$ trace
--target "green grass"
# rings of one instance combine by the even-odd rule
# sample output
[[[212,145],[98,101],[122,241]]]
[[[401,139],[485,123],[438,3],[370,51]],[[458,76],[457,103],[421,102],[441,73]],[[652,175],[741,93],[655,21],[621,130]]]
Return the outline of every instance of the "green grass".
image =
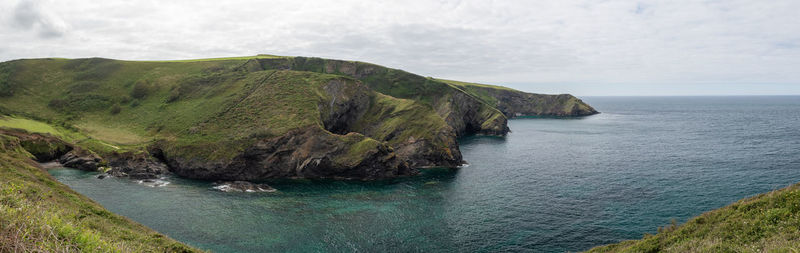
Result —
[[[498,89],[512,91],[517,91],[517,90],[510,88],[502,86],[485,84],[474,83],[443,79],[438,79],[438,78],[434,80],[436,80],[450,84],[462,87],[480,87],[485,88]]]
[[[196,250],[155,232],[141,225],[110,212],[91,200],[73,191],[50,176],[43,170],[34,166],[35,163],[30,160],[31,155],[23,148],[15,137],[0,134],[0,252],[192,252]]]
[[[139,149],[143,147],[142,144],[132,145],[128,145],[112,144],[107,141],[103,141],[95,138],[91,134],[80,131],[80,129],[72,127],[68,129],[64,127],[50,123],[29,119],[23,118],[16,116],[4,116],[0,115],[0,129],[23,130],[24,132],[45,134],[49,134],[67,142],[75,144],[96,152],[104,154],[117,151],[121,152],[131,149]],[[124,135],[117,135],[113,139],[127,137]],[[122,130],[112,130],[112,132],[117,132]]]
[[[800,252],[800,183],[786,188],[738,201],[728,206],[702,214],[679,226],[673,225],[663,228],[659,228],[659,233],[652,235],[645,235],[643,239],[639,240],[626,241],[615,244],[593,248],[588,252]]]
[[[447,143],[434,137],[431,133],[431,129],[441,129],[446,127],[447,123],[440,117],[435,114],[429,113],[424,106],[409,99],[402,99],[380,94],[372,97],[372,103],[378,105],[370,108],[359,121],[355,123],[353,127],[356,131],[364,133],[378,140],[386,141],[393,145],[405,142],[411,137],[417,139],[424,138],[436,142],[437,146],[448,147]]]
[[[193,62],[214,61],[221,61],[238,60],[261,59],[268,59],[283,58],[287,58],[284,56],[279,56],[263,54],[260,54],[255,56],[233,57],[208,58],[202,59],[196,59],[174,60],[152,61],[149,62]]]
[[[29,132],[38,133],[45,133],[50,134],[64,138],[65,134],[48,124],[41,122],[33,120],[21,118],[11,117],[0,117],[0,128],[6,128],[23,129]]]

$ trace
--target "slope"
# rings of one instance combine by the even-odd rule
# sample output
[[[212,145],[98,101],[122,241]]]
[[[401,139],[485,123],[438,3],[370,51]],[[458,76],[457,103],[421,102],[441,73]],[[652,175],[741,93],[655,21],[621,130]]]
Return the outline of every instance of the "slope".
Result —
[[[797,252],[800,248],[800,184],[795,184],[786,188],[740,200],[728,206],[702,214],[679,226],[674,225],[659,229],[659,233],[655,235],[646,235],[640,240],[624,241],[620,243],[594,248],[587,252]]]

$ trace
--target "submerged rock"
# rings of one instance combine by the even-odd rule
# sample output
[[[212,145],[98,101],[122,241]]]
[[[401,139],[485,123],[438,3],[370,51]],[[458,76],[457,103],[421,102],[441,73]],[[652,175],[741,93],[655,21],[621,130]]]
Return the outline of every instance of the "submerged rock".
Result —
[[[277,190],[266,184],[258,184],[245,181],[230,181],[226,182],[221,182],[215,183],[214,189],[224,192],[276,192]]]

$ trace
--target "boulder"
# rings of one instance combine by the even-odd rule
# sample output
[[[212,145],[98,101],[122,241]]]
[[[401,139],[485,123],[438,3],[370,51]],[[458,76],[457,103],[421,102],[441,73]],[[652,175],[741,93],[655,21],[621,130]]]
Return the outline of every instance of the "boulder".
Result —
[[[144,153],[135,154],[128,152],[129,153],[115,154],[111,155],[108,159],[109,160],[108,164],[111,168],[109,174],[115,177],[128,177],[132,179],[157,179],[162,175],[168,173],[168,169],[166,165],[160,161]]]
[[[88,171],[96,171],[98,168],[102,160],[99,156],[84,150],[80,149],[73,149],[60,157],[58,161],[65,167],[73,168]]]

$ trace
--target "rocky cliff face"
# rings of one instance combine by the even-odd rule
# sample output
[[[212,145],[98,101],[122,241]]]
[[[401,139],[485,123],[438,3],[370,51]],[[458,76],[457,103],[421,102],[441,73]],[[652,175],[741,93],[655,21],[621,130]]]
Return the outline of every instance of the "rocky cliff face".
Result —
[[[370,139],[357,133],[350,133],[344,136],[339,136],[316,127],[293,130],[281,136],[257,141],[231,160],[222,162],[169,156],[164,157],[172,172],[188,178],[234,180],[259,180],[273,178],[324,178],[347,179],[381,179],[415,174],[416,170],[410,169],[405,162],[397,158],[390,146]]]
[[[375,91],[398,98],[413,99],[429,105],[453,128],[458,136],[473,134],[483,134],[504,136],[509,131],[504,116],[497,109],[470,95],[459,89],[455,89],[443,82],[431,78],[427,78],[400,70],[388,68],[373,64],[358,62],[315,58],[296,57],[292,58],[264,59],[258,60],[263,69],[280,69],[310,71],[322,73],[345,75],[358,79]]]
[[[295,129],[279,136],[264,138],[257,137],[232,159],[209,159],[202,157],[192,157],[171,152],[169,143],[163,142],[154,146],[152,154],[167,163],[171,171],[183,177],[202,179],[237,180],[260,180],[272,178],[326,178],[349,179],[379,179],[418,174],[417,168],[437,166],[455,167],[463,163],[453,130],[442,121],[421,121],[414,116],[430,117],[433,113],[430,109],[416,105],[412,101],[402,100],[375,93],[358,81],[342,79],[332,79],[319,88],[324,93],[317,105],[321,124]],[[185,151],[192,146],[176,147]]]
[[[537,94],[505,89],[498,89],[486,87],[474,87],[478,92],[482,92],[496,100],[495,104],[496,108],[510,118],[524,116],[584,116],[598,114],[596,110],[581,100],[569,94],[551,95]]]
[[[58,161],[62,166],[89,171],[95,171],[104,161],[97,155],[89,151],[66,142],[54,136],[50,135],[35,133],[29,133],[23,130],[0,129],[0,135],[12,136],[17,138],[21,146],[28,152],[33,155],[36,161],[43,162]]]

